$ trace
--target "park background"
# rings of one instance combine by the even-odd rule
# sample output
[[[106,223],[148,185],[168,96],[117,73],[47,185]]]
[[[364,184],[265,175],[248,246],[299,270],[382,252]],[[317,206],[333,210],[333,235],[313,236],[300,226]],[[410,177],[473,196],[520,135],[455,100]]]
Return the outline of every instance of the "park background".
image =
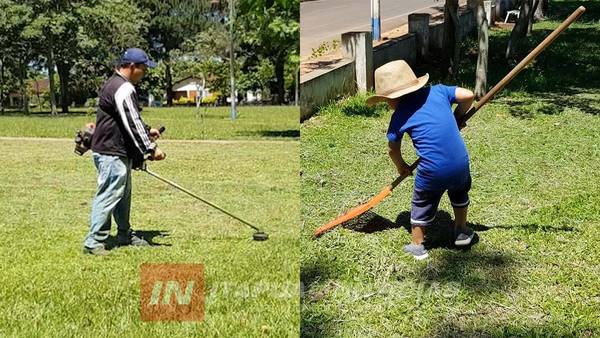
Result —
[[[172,1],[142,0],[131,2],[116,0],[48,1],[42,0],[20,1],[3,0],[0,4],[0,47],[3,52],[0,56],[0,114],[13,107],[26,113],[51,111],[55,115],[59,106],[62,114],[68,113],[70,107],[92,107],[96,104],[97,92],[124,50],[131,47],[138,47],[147,51],[152,59],[158,62],[158,68],[150,70],[138,88],[139,101],[155,106],[194,105],[199,102],[207,105],[226,104],[231,86],[230,73],[233,67],[237,102],[272,104],[296,103],[299,38],[299,6],[296,0],[260,1],[237,0],[232,7],[225,1]]]
[[[0,150],[6,160],[0,168],[0,234],[2,241],[0,248],[0,337],[118,337],[297,336],[299,328],[298,276],[299,272],[298,226],[299,222],[299,110],[294,104],[298,46],[298,5],[293,1],[235,1],[234,33],[235,75],[239,96],[234,121],[226,98],[229,92],[229,10],[227,2],[139,1],[20,1],[0,0],[1,93]],[[112,71],[115,62],[124,49],[134,46],[144,48],[159,64],[139,86],[140,98],[155,97],[155,103],[143,108],[142,115],[146,123],[167,128],[158,143],[168,155],[168,160],[149,164],[149,168],[264,229],[271,237],[265,242],[253,242],[249,228],[141,172],[133,172],[132,228],[153,244],[148,248],[117,248],[104,258],[81,254],[82,242],[88,230],[91,203],[96,187],[96,174],[89,152],[82,157],[73,154],[75,130],[94,120],[96,91]],[[205,318],[203,322],[142,322],[139,313],[140,265],[144,263],[200,263],[205,265]],[[169,85],[186,78],[204,84],[210,95],[183,100]],[[54,90],[35,92],[35,84],[48,80],[48,71],[53,72]],[[249,103],[247,92],[261,93],[261,99]],[[54,110],[50,93],[56,93]]]

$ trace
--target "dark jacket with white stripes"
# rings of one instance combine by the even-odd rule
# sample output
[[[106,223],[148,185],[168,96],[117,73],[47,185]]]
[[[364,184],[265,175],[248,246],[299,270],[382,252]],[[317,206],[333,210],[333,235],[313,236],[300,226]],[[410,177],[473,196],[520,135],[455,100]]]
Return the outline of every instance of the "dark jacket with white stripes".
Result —
[[[137,95],[133,84],[117,72],[106,81],[99,94],[99,107],[96,114],[96,126],[92,142],[92,151],[100,154],[120,156],[140,160],[147,153],[151,153],[157,145],[150,139],[149,128],[143,121],[140,115],[140,109],[138,105]]]

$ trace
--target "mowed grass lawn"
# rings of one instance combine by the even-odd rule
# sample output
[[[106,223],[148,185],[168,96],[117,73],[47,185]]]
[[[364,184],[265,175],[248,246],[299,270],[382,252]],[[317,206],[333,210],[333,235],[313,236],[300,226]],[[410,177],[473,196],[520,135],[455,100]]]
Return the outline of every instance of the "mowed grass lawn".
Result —
[[[87,232],[91,203],[96,187],[96,173],[89,153],[82,158],[73,154],[73,141],[69,139],[5,139],[0,140],[0,151],[5,160],[0,169],[0,239],[0,337],[190,337],[221,336],[297,336],[299,331],[299,254],[298,235],[299,213],[299,144],[297,140],[246,140],[211,142],[162,141],[161,148],[169,155],[167,161],[149,164],[151,169],[263,228],[271,237],[265,242],[252,241],[252,229],[142,172],[133,172],[132,226],[157,245],[145,248],[115,248],[106,258],[81,254],[82,242]],[[142,263],[200,263],[205,265],[205,318],[203,322],[142,322],[139,313],[140,267]],[[74,128],[86,120],[82,118],[26,118],[0,117],[0,136],[12,135],[6,121],[17,121],[22,131],[18,136],[71,136],[59,129],[57,119]],[[273,113],[271,130],[294,129],[294,124]],[[179,128],[186,128],[192,134],[193,128],[173,118],[169,135],[186,136]],[[224,125],[213,130],[220,138],[228,135]],[[297,130],[298,112],[292,108],[294,121]],[[293,116],[288,110],[272,108],[282,114]],[[264,129],[248,127],[251,131]]]
[[[168,139],[258,139],[299,138],[298,124],[299,118],[299,111],[297,107],[275,106],[238,106],[238,112],[239,116],[235,121],[231,121],[229,107],[204,108],[186,107],[143,108],[142,117],[145,122],[153,126],[164,125],[168,129],[163,138]],[[30,115],[25,115],[21,113],[8,112],[0,116],[0,136],[35,137],[73,137],[76,130],[80,129],[86,122],[95,122],[95,112],[93,108],[75,108],[72,113],[52,116],[46,112],[39,114],[34,107]]]
[[[587,5],[590,15],[564,33],[531,67],[513,81],[501,96],[478,112],[463,132],[470,155],[473,180],[469,223],[479,233],[479,242],[468,251],[458,251],[450,246],[444,232],[453,221],[452,211],[446,195],[442,200],[435,227],[430,233],[432,247],[429,260],[419,262],[402,252],[402,246],[410,241],[408,226],[413,178],[406,180],[385,200],[361,218],[338,228],[315,240],[311,239],[313,230],[378,192],[397,175],[387,153],[386,129],[391,113],[384,109],[372,110],[364,105],[365,96],[350,97],[324,109],[301,126],[301,198],[302,202],[301,277],[304,289],[301,311],[303,336],[386,337],[595,337],[600,335],[600,125],[599,44],[598,5],[591,2],[560,2],[551,6],[564,8],[558,18],[537,25],[530,44],[535,45],[579,4]],[[496,56],[490,66],[493,84],[511,69]],[[466,55],[460,84],[472,87],[473,55]],[[498,53],[506,46],[507,31],[494,31],[490,43]],[[403,152],[412,162],[415,158],[410,142],[405,142]]]

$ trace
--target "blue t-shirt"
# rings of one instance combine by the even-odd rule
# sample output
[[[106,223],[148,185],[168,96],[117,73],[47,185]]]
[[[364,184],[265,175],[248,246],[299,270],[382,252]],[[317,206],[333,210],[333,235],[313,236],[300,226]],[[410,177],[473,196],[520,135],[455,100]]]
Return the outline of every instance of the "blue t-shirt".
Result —
[[[457,189],[464,185],[470,176],[469,169],[469,156],[452,111],[452,103],[456,102],[455,92],[456,86],[435,85],[422,88],[402,98],[391,118],[387,134],[388,141],[399,142],[405,132],[409,134],[418,155],[421,159],[415,179],[415,188],[423,190],[436,190]]]

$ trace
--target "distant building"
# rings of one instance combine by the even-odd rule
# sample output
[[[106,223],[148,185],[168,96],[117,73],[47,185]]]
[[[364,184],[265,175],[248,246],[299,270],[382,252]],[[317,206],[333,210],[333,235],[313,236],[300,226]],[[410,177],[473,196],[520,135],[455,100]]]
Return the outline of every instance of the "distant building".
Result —
[[[255,91],[248,90],[246,93],[246,102],[249,103],[260,103],[262,100],[262,93],[260,89]]]
[[[48,77],[43,79],[33,80],[27,80],[28,93],[27,94],[31,97],[41,97],[49,92],[49,81]],[[20,89],[15,89],[8,93],[8,95],[4,98],[8,100],[8,105],[12,107],[18,106],[22,106],[22,94]]]
[[[211,95],[210,91],[207,88],[203,87],[203,81],[201,78],[191,77],[191,76],[178,81],[173,84],[173,99],[178,100],[183,97],[196,102],[196,98],[199,97],[200,99]]]

